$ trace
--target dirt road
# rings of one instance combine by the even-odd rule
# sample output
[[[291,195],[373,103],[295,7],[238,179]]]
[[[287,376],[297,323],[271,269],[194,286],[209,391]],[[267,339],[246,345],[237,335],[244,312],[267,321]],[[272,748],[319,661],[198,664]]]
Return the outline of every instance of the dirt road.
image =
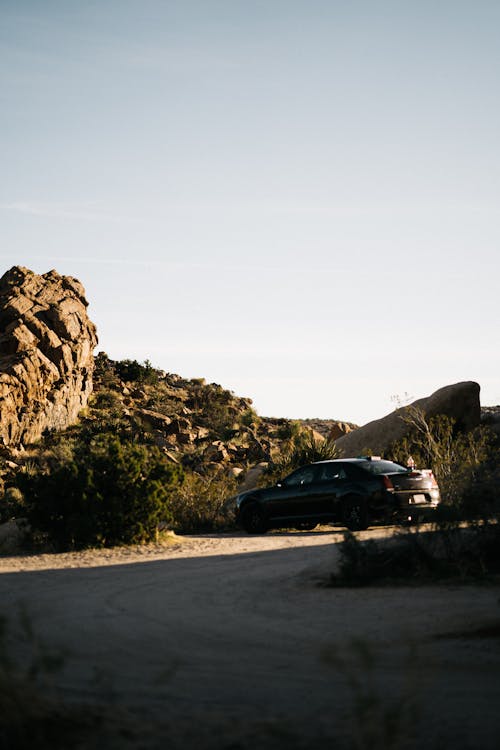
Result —
[[[185,537],[165,548],[154,547],[25,558],[0,558],[0,611],[15,623],[17,608],[24,608],[45,645],[65,651],[65,666],[57,678],[57,688],[66,698],[128,708],[150,727],[165,726],[172,748],[196,744],[201,747],[314,747],[328,736],[348,746],[354,736],[360,747],[401,747],[414,733],[428,748],[453,742],[455,748],[495,748],[500,736],[500,587],[463,585],[356,589],[321,588],[317,582],[336,566],[338,533],[326,526],[309,533],[276,533],[254,537],[239,535]],[[366,537],[387,532],[363,532]]]

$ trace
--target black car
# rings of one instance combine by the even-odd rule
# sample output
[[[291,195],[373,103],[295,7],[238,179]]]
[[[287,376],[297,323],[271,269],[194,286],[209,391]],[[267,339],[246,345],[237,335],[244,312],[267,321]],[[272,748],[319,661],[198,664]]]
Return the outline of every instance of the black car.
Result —
[[[232,501],[237,522],[249,533],[263,533],[271,528],[290,527],[301,529],[312,529],[319,523],[338,522],[353,530],[366,529],[371,523],[422,519],[434,511],[440,500],[439,488],[431,470],[410,469],[393,462],[375,457],[361,457],[317,462],[297,469],[273,487],[254,489],[237,495]]]

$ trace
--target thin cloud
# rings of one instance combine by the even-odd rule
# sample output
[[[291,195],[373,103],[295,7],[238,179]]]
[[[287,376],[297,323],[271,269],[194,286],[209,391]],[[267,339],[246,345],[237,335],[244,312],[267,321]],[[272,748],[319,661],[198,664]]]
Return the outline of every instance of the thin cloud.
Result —
[[[77,204],[53,202],[21,201],[16,201],[0,204],[0,208],[4,210],[40,218],[71,219],[90,221],[113,220],[122,220],[124,217],[118,217],[98,208],[95,204]]]

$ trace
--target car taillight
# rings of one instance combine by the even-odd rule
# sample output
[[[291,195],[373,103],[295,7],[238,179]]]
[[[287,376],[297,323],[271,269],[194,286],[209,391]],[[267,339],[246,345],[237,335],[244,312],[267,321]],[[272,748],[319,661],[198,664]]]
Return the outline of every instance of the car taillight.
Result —
[[[389,490],[393,490],[394,488],[393,484],[389,477],[383,474],[382,479],[385,489]]]
[[[434,476],[433,472],[431,471],[429,475],[429,478],[431,482],[431,487],[434,488],[438,488],[438,484],[435,477]]]

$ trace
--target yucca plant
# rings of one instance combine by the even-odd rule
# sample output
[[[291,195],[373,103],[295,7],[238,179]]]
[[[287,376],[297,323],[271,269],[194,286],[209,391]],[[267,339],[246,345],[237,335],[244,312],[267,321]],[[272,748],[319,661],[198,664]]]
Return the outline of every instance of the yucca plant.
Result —
[[[265,475],[266,482],[271,478],[281,478],[295,469],[307,464],[319,461],[336,459],[340,457],[340,452],[333,440],[317,438],[310,430],[304,430],[291,438],[278,453],[273,456],[273,461]]]

